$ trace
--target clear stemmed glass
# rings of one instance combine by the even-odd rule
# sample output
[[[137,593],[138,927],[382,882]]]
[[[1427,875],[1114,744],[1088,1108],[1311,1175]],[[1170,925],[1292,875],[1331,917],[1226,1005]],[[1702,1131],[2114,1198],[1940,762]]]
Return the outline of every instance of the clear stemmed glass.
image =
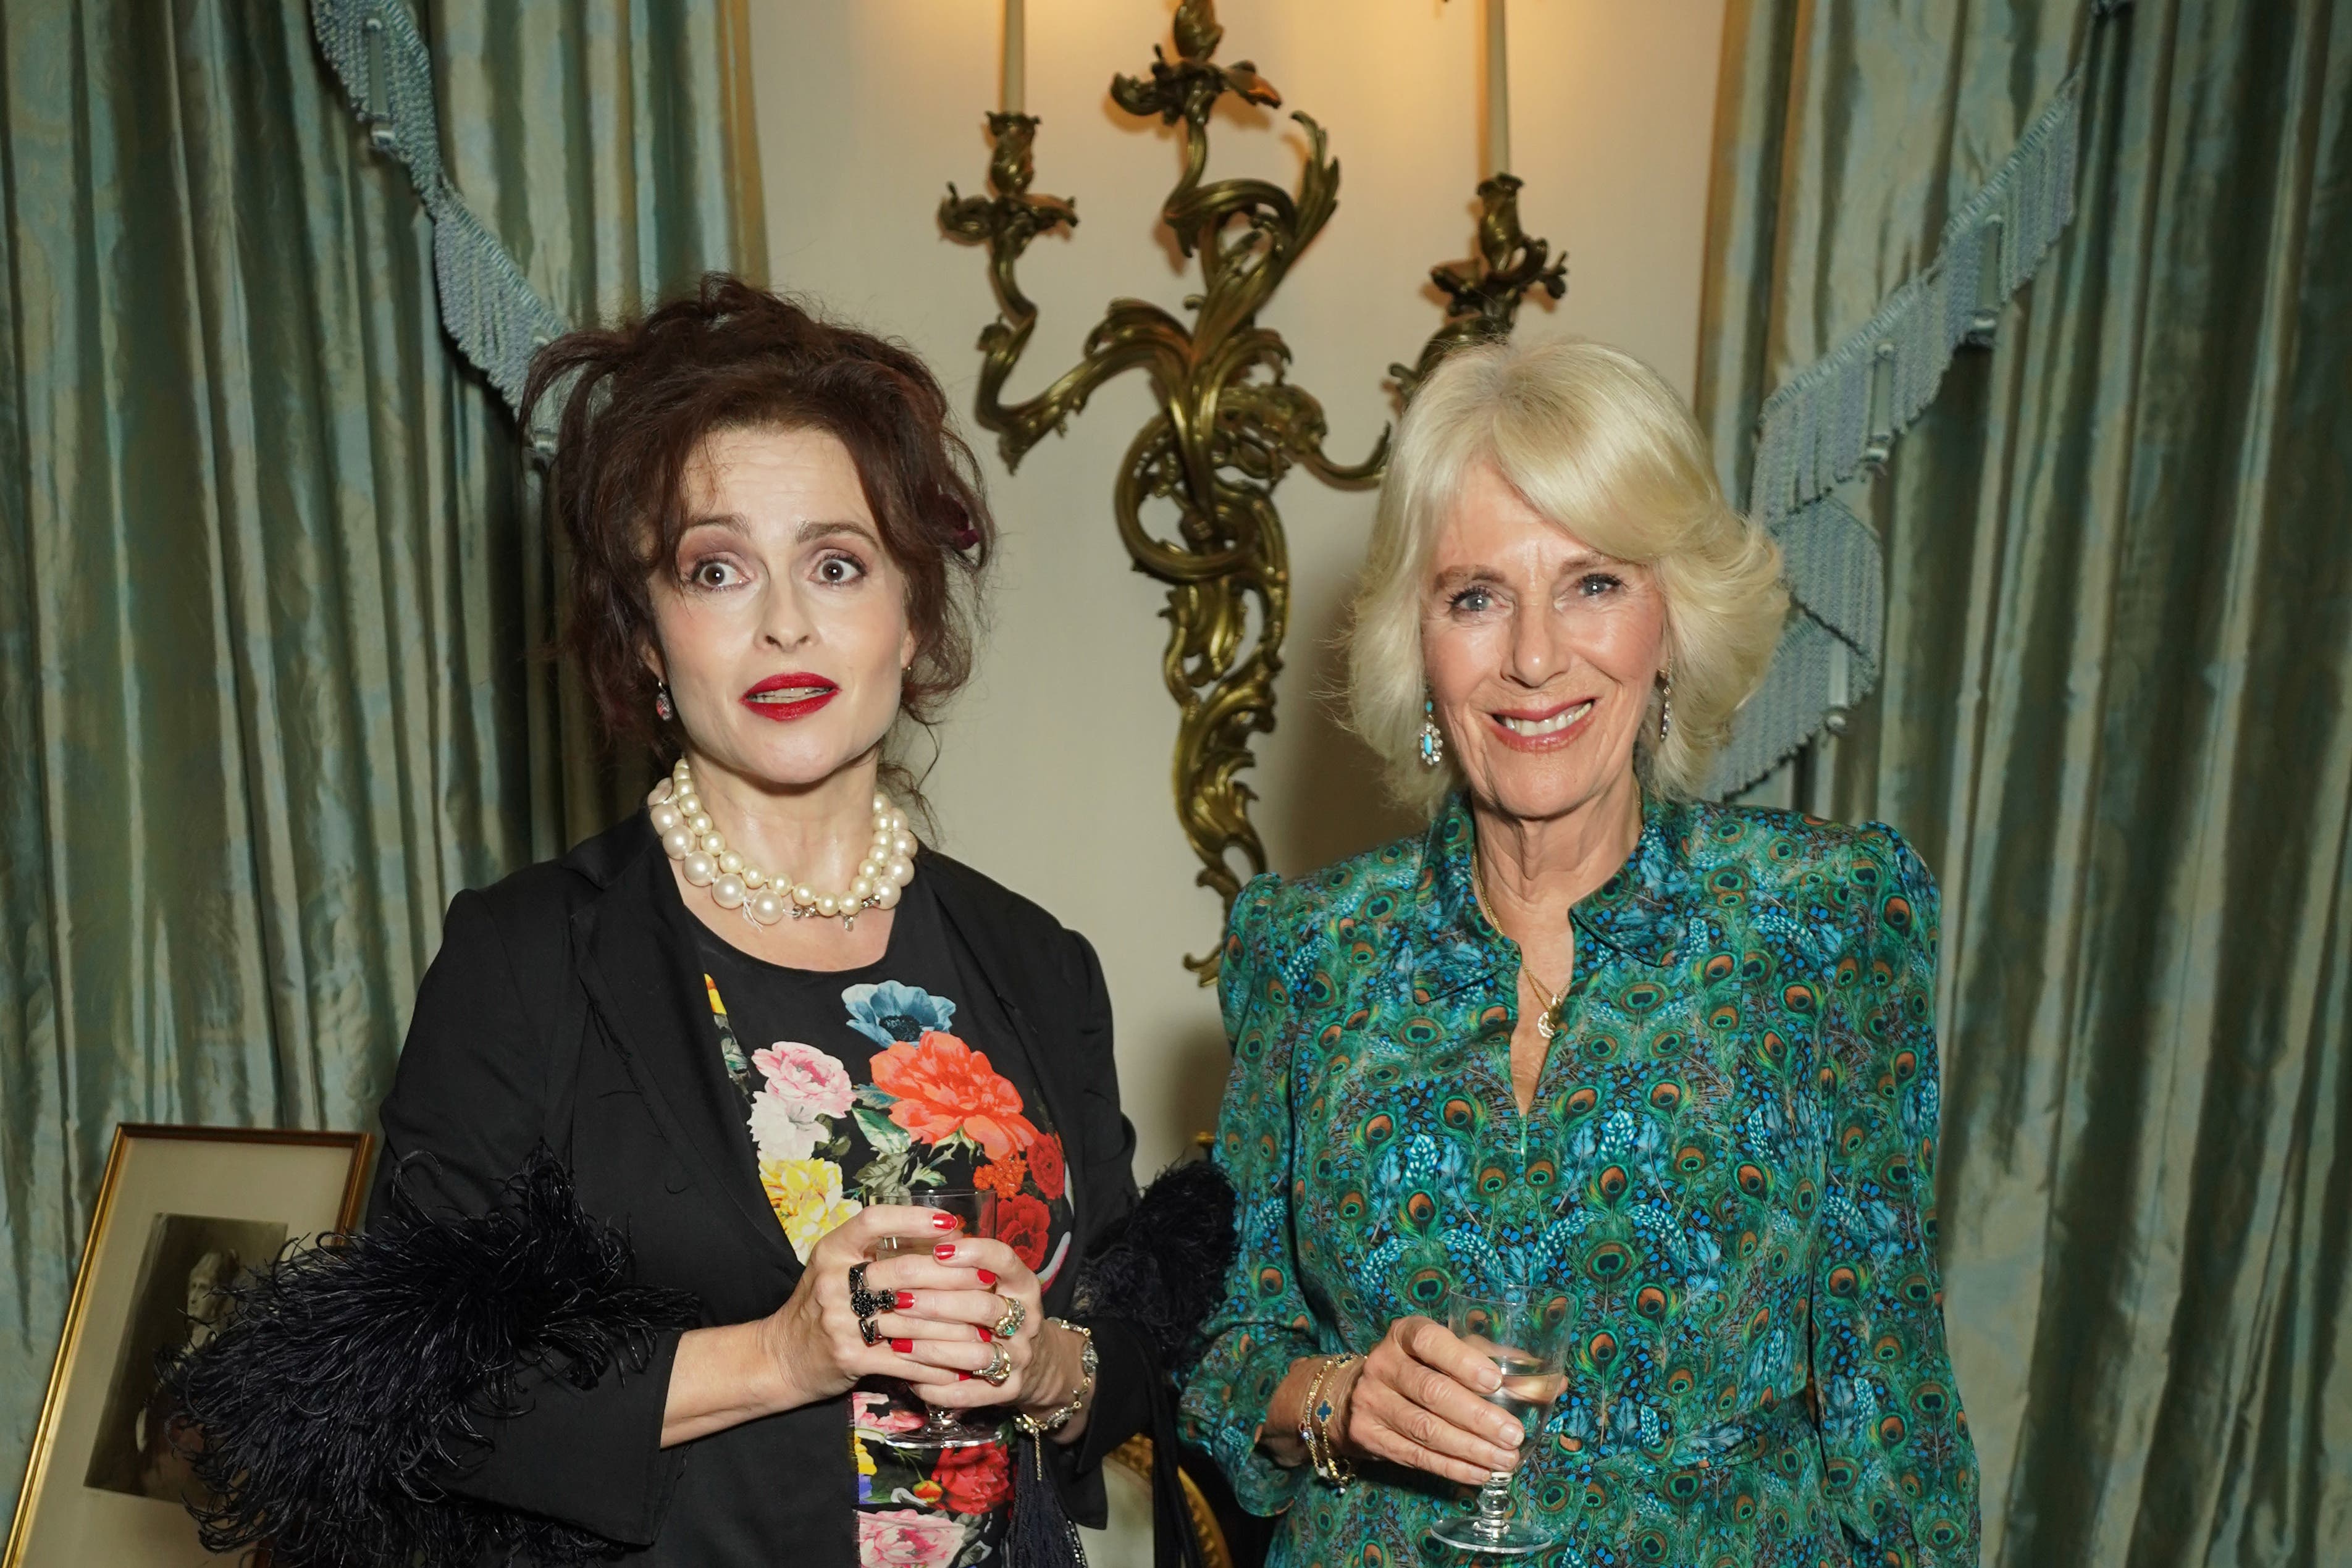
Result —
[[[1520,1448],[1522,1469],[1542,1420],[1565,1387],[1565,1361],[1572,1315],[1565,1296],[1479,1295],[1456,1291],[1447,1298],[1447,1326],[1475,1350],[1491,1358],[1501,1375],[1500,1386],[1486,1398],[1520,1421],[1528,1441]],[[1430,1541],[1474,1553],[1516,1556],[1542,1551],[1558,1544],[1557,1538],[1528,1519],[1513,1496],[1517,1469],[1493,1472],[1465,1511],[1439,1520],[1429,1531]]]
[[[959,1234],[987,1239],[994,1234],[995,1193],[984,1189],[940,1187],[901,1191],[873,1195],[876,1203],[916,1207],[940,1211],[955,1218]],[[926,1424],[909,1432],[892,1435],[888,1440],[898,1447],[948,1448],[978,1446],[1002,1440],[1002,1424],[970,1421],[952,1409],[928,1408]],[[877,1260],[928,1249],[940,1241],[940,1234],[928,1231],[919,1236],[882,1238],[871,1248],[871,1258]]]

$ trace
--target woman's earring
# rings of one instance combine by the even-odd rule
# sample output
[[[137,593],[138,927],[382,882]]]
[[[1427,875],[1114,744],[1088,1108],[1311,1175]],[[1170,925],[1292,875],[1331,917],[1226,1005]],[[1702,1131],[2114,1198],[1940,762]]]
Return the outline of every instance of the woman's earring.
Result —
[[[1433,698],[1424,697],[1424,721],[1419,735],[1419,759],[1425,769],[1434,769],[1443,762],[1444,748],[1444,736],[1433,721]]]
[[[1662,745],[1666,742],[1670,727],[1671,698],[1671,677],[1662,674],[1660,683],[1661,692],[1660,716],[1658,729],[1658,742]]]
[[[658,719],[666,723],[675,720],[676,711],[666,682],[657,679],[655,709]]]

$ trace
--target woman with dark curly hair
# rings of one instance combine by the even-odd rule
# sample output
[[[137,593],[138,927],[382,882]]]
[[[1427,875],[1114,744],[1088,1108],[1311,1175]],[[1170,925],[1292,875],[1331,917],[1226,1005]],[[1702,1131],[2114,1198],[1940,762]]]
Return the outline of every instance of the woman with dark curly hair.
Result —
[[[971,671],[973,600],[994,536],[979,482],[934,377],[908,350],[717,275],[698,293],[616,329],[570,334],[539,356],[527,401],[562,403],[548,493],[572,542],[570,646],[610,732],[664,760],[643,810],[564,856],[454,900],[383,1118],[386,1152],[367,1234],[282,1270],[182,1376],[224,1501],[210,1521],[217,1543],[272,1535],[279,1563],[620,1559],[660,1564],[990,1564],[1069,1560],[1069,1515],[1100,1517],[1102,1455],[1150,1421],[1182,1307],[1089,1285],[1150,1276],[1117,1239],[1180,1233],[1174,1216],[1134,1223],[1133,1132],[1119,1111],[1107,990],[1092,947],[1038,907],[914,838],[891,737],[929,722]],[[308,1334],[326,1382],[291,1412],[256,1398],[278,1343]],[[1207,1251],[1227,1226],[1211,1194]],[[960,1219],[940,1194],[978,1193]]]

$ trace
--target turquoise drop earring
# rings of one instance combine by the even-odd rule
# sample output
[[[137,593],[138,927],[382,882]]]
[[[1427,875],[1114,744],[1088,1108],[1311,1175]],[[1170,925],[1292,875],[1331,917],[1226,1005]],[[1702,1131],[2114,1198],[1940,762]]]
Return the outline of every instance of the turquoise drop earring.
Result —
[[[1424,696],[1424,722],[1419,734],[1418,747],[1420,760],[1424,769],[1434,769],[1443,763],[1444,749],[1444,737],[1434,721],[1433,698]]]

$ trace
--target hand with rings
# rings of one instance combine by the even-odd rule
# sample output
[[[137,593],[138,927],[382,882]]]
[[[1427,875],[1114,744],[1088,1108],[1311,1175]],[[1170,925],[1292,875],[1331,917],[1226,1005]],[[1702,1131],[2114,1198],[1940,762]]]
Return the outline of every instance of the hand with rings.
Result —
[[[929,1254],[903,1257],[870,1266],[867,1281],[891,1268],[889,1284],[897,1291],[889,1310],[876,1316],[876,1333],[920,1365],[902,1373],[926,1404],[937,1408],[1038,1405],[1066,1397],[1076,1380],[1071,1369],[1056,1364],[1063,1357],[1040,1354],[1043,1312],[1040,1287],[1034,1274],[1009,1245],[993,1239],[959,1237],[937,1242]]]

